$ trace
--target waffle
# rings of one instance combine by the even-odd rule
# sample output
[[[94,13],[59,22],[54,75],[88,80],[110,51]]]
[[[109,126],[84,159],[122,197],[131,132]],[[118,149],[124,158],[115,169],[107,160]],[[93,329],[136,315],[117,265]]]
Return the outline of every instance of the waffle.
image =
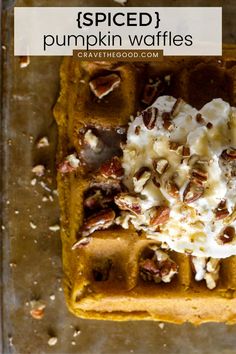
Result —
[[[125,133],[130,117],[150,104],[153,99],[153,92],[145,93],[147,85],[151,86],[155,80],[159,80],[155,87],[155,96],[164,94],[181,97],[194,107],[199,108],[207,102],[216,97],[221,97],[232,105],[236,106],[236,50],[232,47],[225,47],[223,57],[182,57],[168,58],[156,63],[136,63],[80,62],[71,57],[64,59],[61,68],[61,93],[54,110],[59,133],[57,163],[58,161],[58,185],[61,214],[61,236],[63,247],[64,284],[66,300],[70,311],[78,317],[108,320],[157,320],[178,323],[188,321],[195,324],[211,321],[236,323],[236,255],[221,260],[219,279],[216,288],[209,290],[204,281],[195,281],[191,256],[168,250],[169,257],[178,266],[178,272],[169,283],[150,281],[146,281],[145,274],[140,274],[140,262],[148,258],[148,254],[155,249],[156,242],[146,238],[145,234],[130,227],[127,231],[119,226],[95,231],[90,235],[81,236],[81,230],[87,217],[84,204],[90,186],[102,185],[103,181],[98,172],[101,165],[113,156],[121,154],[120,143],[125,142]],[[85,132],[89,129],[92,133],[95,129],[106,143],[101,152],[91,152],[84,139]],[[108,84],[114,88],[108,95],[99,98],[107,88],[107,82],[98,82],[102,88],[97,86],[96,78],[112,75]],[[116,88],[117,74],[121,80]]]

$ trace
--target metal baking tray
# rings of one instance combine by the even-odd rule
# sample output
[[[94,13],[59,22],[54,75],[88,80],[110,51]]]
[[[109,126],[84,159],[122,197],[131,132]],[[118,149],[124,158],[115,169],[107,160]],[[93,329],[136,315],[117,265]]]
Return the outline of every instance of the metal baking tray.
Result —
[[[59,354],[81,353],[86,354],[126,354],[130,353],[141,354],[185,354],[189,353],[202,354],[236,354],[236,326],[229,326],[222,324],[210,323],[195,327],[189,324],[175,325],[148,321],[132,322],[113,322],[78,319],[71,315],[66,308],[62,287],[61,243],[57,228],[48,228],[59,224],[59,210],[56,192],[55,169],[55,151],[57,139],[57,132],[52,113],[52,109],[59,91],[59,75],[60,57],[31,57],[29,66],[20,68],[19,58],[13,56],[13,6],[120,6],[112,0],[103,1],[41,0],[20,0],[18,1],[3,1],[2,22],[2,77],[1,164],[2,169],[1,190],[2,199],[1,204],[1,269],[1,353],[34,354],[54,353]],[[227,1],[227,5],[222,1],[163,1],[154,1],[128,0],[128,6],[219,6],[223,4],[223,42],[228,43],[236,43],[236,24],[235,20],[236,10],[235,1]],[[40,301],[45,305],[44,316],[39,320],[33,318],[30,314],[33,301]],[[46,167],[46,175],[35,182],[31,167],[43,163]],[[37,140],[44,136],[48,137],[50,145],[42,149],[36,149]],[[51,336],[56,338],[53,346],[49,346]]]

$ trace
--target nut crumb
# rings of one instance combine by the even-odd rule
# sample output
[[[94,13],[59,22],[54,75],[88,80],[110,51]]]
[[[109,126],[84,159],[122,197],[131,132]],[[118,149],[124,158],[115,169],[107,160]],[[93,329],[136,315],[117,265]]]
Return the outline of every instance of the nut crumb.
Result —
[[[55,296],[56,295],[52,294],[51,293],[50,298],[53,302],[55,300]]]
[[[45,137],[47,136],[43,137],[38,141],[36,146],[40,149],[41,148],[48,147],[49,145],[49,141],[47,137]]]
[[[37,179],[35,178],[33,178],[30,183],[32,186],[35,186],[37,182]]]
[[[30,222],[30,226],[32,229],[36,229],[38,227],[32,222]]]
[[[74,331],[73,336],[74,337],[76,337],[81,334],[81,330],[80,330],[76,328]]]
[[[45,166],[43,165],[37,165],[33,167],[32,170],[32,171],[36,176],[41,177],[44,175],[45,171]]]
[[[76,342],[75,341],[71,341],[71,345],[75,346],[76,344]]]
[[[58,224],[54,224],[56,225],[49,226],[49,230],[53,232],[56,232],[60,230],[60,226]]]
[[[52,346],[56,345],[58,341],[57,337],[50,337],[48,341],[48,345],[51,346]]]
[[[158,325],[160,329],[164,329],[165,324],[162,322],[161,321]]]
[[[33,301],[30,301],[31,310],[30,311],[31,316],[35,319],[40,320],[44,317],[44,311],[46,307],[45,304],[40,301],[36,300],[31,300]]]

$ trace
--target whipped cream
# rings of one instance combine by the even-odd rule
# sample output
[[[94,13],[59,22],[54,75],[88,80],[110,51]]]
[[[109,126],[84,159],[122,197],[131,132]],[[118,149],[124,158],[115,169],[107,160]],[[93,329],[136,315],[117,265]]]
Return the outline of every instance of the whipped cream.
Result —
[[[229,225],[232,231],[236,226],[236,180],[233,163],[221,157],[224,150],[236,148],[236,109],[221,99],[214,99],[208,103],[199,111],[183,101],[181,101],[175,113],[171,115],[170,126],[166,128],[163,123],[163,112],[172,112],[176,99],[170,96],[160,96],[151,107],[156,107],[158,112],[154,127],[147,129],[142,113],[129,124],[126,144],[123,148],[123,156],[122,165],[124,169],[124,177],[123,182],[129,191],[139,201],[141,210],[139,214],[128,211],[122,211],[116,222],[127,229],[131,222],[137,230],[144,230],[148,238],[154,239],[178,252],[192,254],[193,256],[223,258],[236,254],[236,235],[228,242],[221,242],[219,237]],[[191,180],[191,174],[196,163],[204,166],[204,170],[207,175],[207,179],[204,183],[204,190],[201,196],[195,200],[190,202],[184,200],[186,189]],[[169,207],[169,219],[155,227],[150,225],[153,208],[163,205]],[[220,219],[216,217],[216,211],[222,201],[225,202],[228,215]],[[148,168],[151,173],[144,172],[144,180],[138,182],[136,176],[138,171],[144,167]],[[173,196],[166,186],[172,180],[178,191],[178,197]],[[160,166],[165,168],[163,173],[158,173],[153,162],[162,160]],[[183,155],[183,146],[189,150],[188,156]],[[176,143],[175,149],[172,144]]]

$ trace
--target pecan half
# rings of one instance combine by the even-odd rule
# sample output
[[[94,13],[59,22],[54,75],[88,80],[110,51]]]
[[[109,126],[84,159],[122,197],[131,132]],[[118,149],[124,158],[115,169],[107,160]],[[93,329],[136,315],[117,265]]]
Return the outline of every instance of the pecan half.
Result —
[[[232,148],[227,148],[229,149],[224,150],[221,155],[222,158],[226,160],[235,160],[236,158],[236,149]]]
[[[142,167],[134,174],[133,181],[134,185],[134,189],[136,193],[140,193],[143,189],[149,179],[150,179],[151,175],[151,170],[147,167]]]
[[[197,200],[203,195],[204,191],[204,187],[197,184],[192,181],[190,181],[187,186],[183,194],[183,201],[186,203],[191,203]]]
[[[100,167],[100,174],[106,178],[113,178],[115,179],[120,178],[123,176],[124,172],[124,170],[121,164],[119,157],[115,156],[112,159],[106,162]]]
[[[160,175],[164,173],[168,167],[169,166],[169,162],[165,159],[155,159],[153,162],[153,166],[154,168]]]
[[[143,122],[145,126],[148,130],[152,130],[155,126],[156,121],[158,114],[158,109],[155,107],[151,107],[146,110],[142,112]]]
[[[97,97],[100,99],[107,95],[119,86],[121,80],[119,76],[118,75],[113,73],[105,76],[101,76],[96,78],[89,82],[89,85],[92,91],[95,95]]]
[[[158,206],[154,208],[154,211],[152,216],[150,220],[150,225],[153,226],[159,225],[165,223],[169,218],[170,212],[170,208],[167,206]]]
[[[223,245],[232,242],[235,238],[235,231],[234,227],[230,226],[227,226],[220,235],[218,235],[217,239],[217,243],[221,245]]]
[[[109,228],[113,223],[115,218],[115,212],[111,209],[104,209],[106,210],[101,210],[101,211],[92,215],[86,219],[82,227],[82,236],[87,236],[91,234],[97,230],[101,230]]]
[[[121,193],[116,196],[115,196],[114,200],[117,206],[122,210],[128,210],[132,212],[137,215],[140,215],[142,210],[141,207],[139,198],[128,193]]]

